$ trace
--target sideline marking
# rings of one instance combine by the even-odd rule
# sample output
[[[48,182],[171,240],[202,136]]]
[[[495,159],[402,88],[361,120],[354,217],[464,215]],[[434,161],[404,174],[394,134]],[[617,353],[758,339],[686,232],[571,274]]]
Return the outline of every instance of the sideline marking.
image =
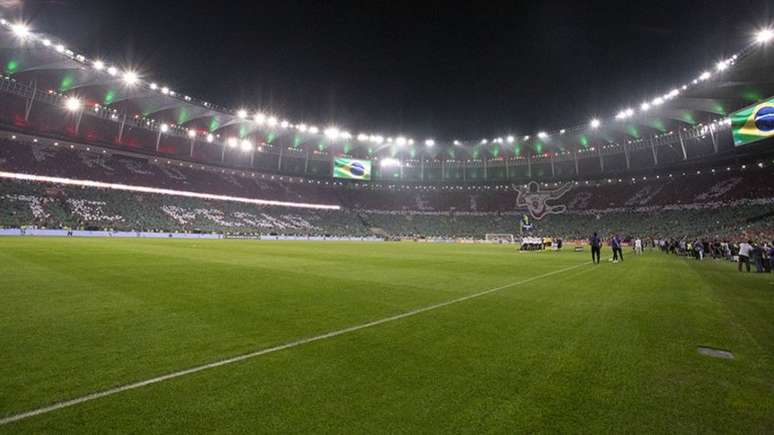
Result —
[[[365,323],[319,335],[290,342],[284,344],[194,367],[141,381],[135,382],[93,393],[73,399],[63,401],[47,406],[5,417],[0,420],[0,426],[51,412],[122,392],[135,389],[206,370],[234,363],[310,343],[342,335],[375,326],[409,317],[476,298],[508,288],[517,286],[568,271],[590,264],[590,261],[507,284],[462,297],[420,308],[389,317]]]

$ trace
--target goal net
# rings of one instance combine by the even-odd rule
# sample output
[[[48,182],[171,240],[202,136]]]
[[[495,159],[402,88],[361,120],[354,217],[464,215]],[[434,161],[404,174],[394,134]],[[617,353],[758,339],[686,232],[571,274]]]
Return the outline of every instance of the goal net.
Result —
[[[507,243],[514,243],[515,239],[513,234],[495,233],[487,233],[485,236],[485,240],[490,243],[500,243],[498,244]]]

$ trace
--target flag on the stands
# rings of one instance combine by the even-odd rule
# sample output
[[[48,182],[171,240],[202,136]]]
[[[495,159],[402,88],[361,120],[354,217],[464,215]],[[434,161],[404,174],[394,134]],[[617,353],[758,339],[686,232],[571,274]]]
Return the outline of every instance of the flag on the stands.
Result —
[[[774,98],[770,98],[763,102],[743,109],[731,114],[732,132],[734,143],[737,146],[746,144],[765,139],[774,136]]]

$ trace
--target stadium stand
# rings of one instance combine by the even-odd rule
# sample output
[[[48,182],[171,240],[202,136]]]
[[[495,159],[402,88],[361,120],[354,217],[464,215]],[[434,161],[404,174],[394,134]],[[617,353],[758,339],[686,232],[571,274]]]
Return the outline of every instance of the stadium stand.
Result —
[[[271,175],[134,155],[87,146],[7,139],[0,141],[0,171],[98,181],[267,200],[338,205],[342,210],[319,210],[256,205],[176,196],[5,180],[0,183],[0,226],[123,230],[302,235],[365,236],[373,233],[391,237],[482,239],[486,233],[519,233],[518,222],[523,214],[531,214],[534,225],[529,235],[562,237],[567,240],[584,239],[591,228],[606,236],[665,238],[753,239],[770,241],[774,235],[774,186],[770,182],[770,171],[753,165],[661,174],[649,177],[558,182],[522,185],[419,185],[372,183],[350,183]],[[560,212],[538,216],[519,197],[533,194],[538,202],[560,205]],[[540,196],[563,193],[553,201]]]

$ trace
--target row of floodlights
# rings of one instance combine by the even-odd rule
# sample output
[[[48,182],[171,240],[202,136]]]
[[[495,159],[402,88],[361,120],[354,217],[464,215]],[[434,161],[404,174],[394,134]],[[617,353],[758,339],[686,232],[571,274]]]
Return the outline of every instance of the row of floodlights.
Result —
[[[280,120],[275,116],[268,115],[258,112],[250,119],[259,125],[266,125],[270,127],[295,128],[300,131],[315,134],[321,133],[317,126],[308,126],[304,124],[293,124],[286,120]],[[126,86],[134,86],[140,83],[141,78],[137,72],[132,70],[120,70],[114,66],[109,66],[100,60],[93,60],[92,67],[98,71],[104,71],[111,76],[115,77],[119,76]],[[362,133],[357,135],[357,141],[378,144],[386,143],[401,146],[414,144],[414,140],[400,136],[394,138]],[[679,96],[681,92],[688,89],[688,85],[683,85],[640,105],[640,112],[646,112],[653,108]],[[10,23],[3,19],[0,23],[9,27],[12,32],[20,39],[26,39],[34,37],[30,27],[22,22]],[[343,139],[348,140],[354,138],[350,132],[340,130],[336,127],[328,127],[321,132],[331,140]],[[51,40],[45,38],[40,41],[45,46],[52,46],[57,52],[72,56],[82,62],[86,60],[84,56],[76,55],[61,44],[54,45]],[[763,29],[756,33],[755,42],[762,44],[767,43],[774,39],[774,29]],[[723,72],[736,62],[738,55],[734,55],[729,58],[718,62],[715,67],[718,72]],[[635,115],[635,109],[627,108],[618,112],[614,118],[618,120],[625,120]],[[158,90],[165,95],[174,96],[177,94],[165,86],[160,86],[155,83],[150,83],[148,87],[152,90]],[[706,70],[691,82],[695,85],[712,78],[712,72]],[[239,119],[246,120],[251,117],[246,109],[240,109],[235,113]],[[80,110],[80,105],[74,100],[68,100],[66,107],[71,110]],[[602,123],[597,117],[588,122],[592,129],[598,129]],[[545,140],[549,138],[548,133],[542,131],[537,134],[538,139]],[[436,143],[434,139],[425,139],[424,144],[428,147],[433,147]],[[508,136],[504,142],[515,143],[515,136]],[[494,138],[492,143],[504,143],[503,138]],[[454,145],[463,145],[459,140],[453,140]],[[482,139],[480,143],[485,144],[489,143],[489,139]],[[525,135],[523,140],[528,141],[531,136]],[[184,96],[185,101],[191,101],[190,97]],[[567,130],[561,129],[558,134],[563,134]]]

